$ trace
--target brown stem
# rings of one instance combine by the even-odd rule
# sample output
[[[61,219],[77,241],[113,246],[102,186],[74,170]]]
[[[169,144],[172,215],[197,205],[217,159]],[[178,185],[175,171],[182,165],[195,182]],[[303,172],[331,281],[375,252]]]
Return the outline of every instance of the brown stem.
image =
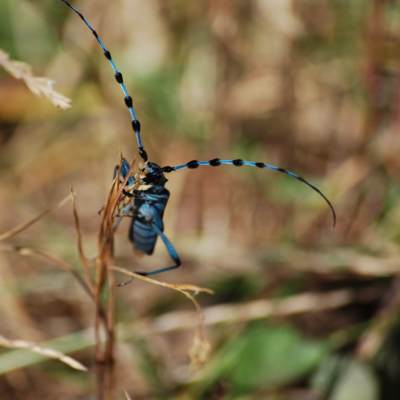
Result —
[[[82,237],[80,228],[79,219],[76,207],[76,201],[75,194],[71,186],[71,193],[73,208],[73,212],[75,223],[76,230],[77,234],[78,250],[80,258],[84,271],[86,278],[87,281],[92,292],[93,294],[94,289],[94,285],[92,277],[90,272],[90,268],[87,259],[84,254],[83,250],[82,241]]]
[[[118,205],[124,188],[130,176],[135,161],[134,159],[124,181],[121,183],[118,175],[113,182],[103,209],[99,232],[98,245],[98,253],[96,275],[96,283],[94,289],[94,296],[97,302],[98,306],[95,322],[95,336],[96,344],[95,351],[96,367],[97,389],[97,396],[99,400],[110,400],[113,398],[114,382],[114,346],[115,336],[114,332],[115,326],[115,290],[114,273],[110,266],[112,265],[113,245],[114,221],[114,215]],[[103,290],[106,277],[108,278],[108,294],[107,319],[103,319],[100,314],[101,298],[101,294]],[[101,334],[106,333],[106,340],[104,344],[101,341]],[[122,161],[122,154],[120,160],[120,169]]]

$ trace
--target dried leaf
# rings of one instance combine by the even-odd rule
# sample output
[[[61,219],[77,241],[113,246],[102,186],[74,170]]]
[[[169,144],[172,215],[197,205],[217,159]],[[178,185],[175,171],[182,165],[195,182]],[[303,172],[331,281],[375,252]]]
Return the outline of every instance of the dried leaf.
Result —
[[[191,359],[190,366],[190,370],[192,374],[193,374],[201,370],[204,365],[206,364],[209,359],[211,350],[211,344],[205,336],[203,330],[203,323],[199,324],[194,338],[193,343],[189,351],[190,361]]]

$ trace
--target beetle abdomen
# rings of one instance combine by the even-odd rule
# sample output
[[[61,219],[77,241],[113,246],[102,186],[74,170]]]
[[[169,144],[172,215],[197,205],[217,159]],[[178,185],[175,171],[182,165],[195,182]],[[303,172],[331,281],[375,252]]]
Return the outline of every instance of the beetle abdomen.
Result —
[[[137,219],[133,219],[131,225],[129,237],[135,248],[137,250],[141,253],[149,255],[153,253],[154,249],[157,239],[157,235],[149,226]]]

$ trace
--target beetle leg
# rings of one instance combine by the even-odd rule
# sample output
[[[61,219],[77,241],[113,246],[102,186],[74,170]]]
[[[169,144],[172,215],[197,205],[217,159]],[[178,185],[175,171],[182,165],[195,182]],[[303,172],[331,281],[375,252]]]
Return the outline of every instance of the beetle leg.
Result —
[[[171,258],[176,264],[173,266],[163,268],[148,272],[135,272],[138,274],[146,277],[149,276],[168,271],[178,268],[181,264],[178,254],[172,244],[162,231],[154,224],[149,224],[148,226],[161,238]],[[123,286],[128,284],[134,279],[133,277],[127,281],[117,286]]]

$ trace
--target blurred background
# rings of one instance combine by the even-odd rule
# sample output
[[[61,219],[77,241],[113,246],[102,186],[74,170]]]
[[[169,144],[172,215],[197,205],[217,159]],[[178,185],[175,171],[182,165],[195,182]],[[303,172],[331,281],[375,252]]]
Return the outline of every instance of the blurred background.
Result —
[[[390,400],[400,393],[400,297],[399,290],[400,216],[400,101],[400,7],[395,0],[330,0],[211,0],[197,1],[81,0],[72,2],[98,32],[122,74],[142,126],[142,138],[150,160],[162,166],[215,158],[260,161],[292,170],[316,185],[333,203],[339,220],[333,230],[331,213],[323,199],[301,182],[273,171],[227,166],[180,171],[167,175],[171,196],[165,215],[165,232],[182,258],[180,269],[155,277],[173,283],[189,283],[215,289],[215,295],[201,294],[196,299],[215,318],[205,330],[212,347],[210,360],[199,373],[190,375],[188,352],[192,344],[195,326],[186,319],[196,317],[192,304],[179,293],[138,281],[117,290],[117,316],[120,341],[117,348],[117,399],[124,398],[124,388],[135,399]],[[46,98],[36,98],[23,83],[0,69],[0,234],[33,218],[63,199],[74,188],[87,257],[96,252],[100,208],[104,204],[121,147],[124,156],[131,161],[138,150],[122,95],[100,46],[80,19],[62,3],[54,0],[1,0],[0,5],[0,47],[14,59],[31,64],[34,75],[56,80],[55,89],[73,100],[71,110],[56,109]],[[43,359],[22,350],[0,350],[0,398],[5,399],[90,399],[93,392],[93,306],[71,275],[43,259],[5,252],[0,254],[0,333],[8,338],[36,341],[71,355],[89,367],[89,373],[78,372],[57,361]],[[65,260],[81,272],[71,205],[67,205],[6,242],[43,251]],[[128,239],[129,221],[123,221],[116,235],[115,264],[134,271],[147,271],[172,264],[160,240],[152,257],[135,257]]]

